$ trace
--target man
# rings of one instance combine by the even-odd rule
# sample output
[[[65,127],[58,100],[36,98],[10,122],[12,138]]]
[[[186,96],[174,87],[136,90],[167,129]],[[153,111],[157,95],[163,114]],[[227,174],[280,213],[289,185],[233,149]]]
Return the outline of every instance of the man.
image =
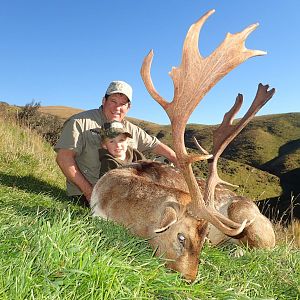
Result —
[[[102,105],[99,109],[95,109],[82,112],[71,117],[64,123],[63,129],[59,140],[54,148],[57,153],[56,161],[67,179],[67,194],[73,198],[87,205],[89,204],[90,199],[93,187],[99,178],[100,164],[99,155],[98,151],[102,140],[96,130],[102,128],[103,124],[108,122],[115,121],[122,122],[127,131],[131,134],[132,138],[128,143],[131,147],[142,152],[150,150],[154,153],[165,157],[172,162],[177,164],[176,153],[166,145],[162,143],[155,137],[148,135],[144,130],[124,119],[131,106],[132,96],[132,89],[130,85],[123,81],[113,81],[109,85],[102,101]]]

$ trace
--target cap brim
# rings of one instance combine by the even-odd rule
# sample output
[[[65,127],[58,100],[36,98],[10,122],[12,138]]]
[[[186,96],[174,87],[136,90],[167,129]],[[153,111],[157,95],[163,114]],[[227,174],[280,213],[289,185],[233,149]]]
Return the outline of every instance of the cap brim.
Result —
[[[129,102],[131,102],[131,100],[127,94],[126,94],[122,91],[113,91],[109,93],[106,93],[108,96],[114,94],[122,94],[126,96]]]
[[[128,132],[115,132],[117,131],[113,132],[107,133],[106,132],[105,137],[110,138],[114,138],[121,134],[123,134],[130,138],[132,138],[132,135]]]

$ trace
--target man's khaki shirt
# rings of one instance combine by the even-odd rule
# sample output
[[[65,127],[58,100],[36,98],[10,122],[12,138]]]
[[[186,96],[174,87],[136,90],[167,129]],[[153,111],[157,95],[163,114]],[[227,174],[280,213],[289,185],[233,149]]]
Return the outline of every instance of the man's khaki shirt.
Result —
[[[82,112],[69,118],[64,124],[61,135],[57,143],[54,147],[55,151],[62,149],[68,149],[76,152],[75,160],[81,172],[89,182],[94,186],[99,178],[100,165],[99,154],[99,150],[101,143],[100,135],[89,130],[94,129],[99,130],[107,120],[102,111],[102,107],[99,108]],[[142,129],[128,121],[124,120],[123,122],[127,131],[132,134],[132,139],[129,139],[129,146],[142,152],[153,149],[160,143],[157,138],[149,135]],[[67,194],[71,196],[76,195],[81,195],[82,193],[78,187],[67,179]]]

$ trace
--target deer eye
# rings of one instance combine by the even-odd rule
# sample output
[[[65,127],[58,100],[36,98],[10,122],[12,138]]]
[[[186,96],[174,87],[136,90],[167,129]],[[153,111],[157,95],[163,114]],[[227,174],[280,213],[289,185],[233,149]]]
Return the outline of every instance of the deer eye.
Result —
[[[180,244],[183,246],[185,245],[185,240],[186,240],[185,236],[181,233],[178,233],[177,237]]]

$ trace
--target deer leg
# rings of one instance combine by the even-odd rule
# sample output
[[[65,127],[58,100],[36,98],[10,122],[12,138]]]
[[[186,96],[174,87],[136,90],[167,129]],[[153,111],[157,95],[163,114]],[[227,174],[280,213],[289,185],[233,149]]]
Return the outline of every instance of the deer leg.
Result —
[[[236,196],[229,206],[227,212],[229,218],[236,222],[239,222],[245,219],[251,220],[254,219],[254,220],[249,226],[244,229],[242,233],[234,237],[234,238],[239,240],[242,244],[248,245],[251,248],[262,248],[270,249],[275,246],[275,235],[274,230],[272,224],[268,218],[261,214],[258,208],[255,203],[251,200],[242,197]]]

